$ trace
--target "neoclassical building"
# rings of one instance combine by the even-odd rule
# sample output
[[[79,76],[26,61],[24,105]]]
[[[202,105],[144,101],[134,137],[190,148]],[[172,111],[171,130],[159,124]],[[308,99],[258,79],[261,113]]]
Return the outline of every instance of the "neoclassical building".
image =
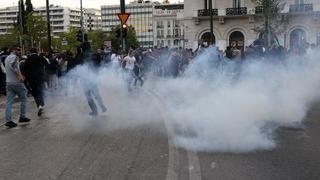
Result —
[[[214,42],[220,49],[224,49],[228,46],[234,46],[245,47],[250,45],[259,35],[254,29],[258,27],[262,27],[263,22],[261,14],[263,10],[261,7],[257,7],[251,0],[212,0],[213,10],[213,26]],[[320,45],[320,0],[285,0],[285,5],[281,12],[281,26],[277,35],[280,44],[289,49],[295,46],[305,43]],[[209,41],[210,33],[210,21],[209,0],[184,0],[184,7],[185,41],[185,46],[191,48],[196,48],[199,43],[206,43]]]

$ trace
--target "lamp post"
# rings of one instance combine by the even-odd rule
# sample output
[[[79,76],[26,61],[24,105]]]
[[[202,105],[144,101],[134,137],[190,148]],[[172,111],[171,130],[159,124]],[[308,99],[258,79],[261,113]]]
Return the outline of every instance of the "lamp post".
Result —
[[[126,43],[127,45],[126,41],[126,37],[125,39],[124,34],[125,29],[121,26],[120,29],[121,29],[120,34],[120,36],[122,44],[122,48],[125,52],[126,48]],[[125,0],[120,0],[120,11],[121,13],[125,13]]]
[[[210,45],[213,45],[213,13],[212,0],[209,0],[209,6],[210,20]]]
[[[21,3],[23,3],[23,1],[21,0],[19,0],[19,28],[20,26],[19,30],[20,28],[19,38],[19,42],[20,46],[22,49],[22,54],[24,54],[23,39],[22,41],[23,31],[23,21],[22,23],[23,19],[22,14]]]
[[[51,47],[51,43],[52,45],[51,40],[51,32],[50,19],[49,0],[46,0],[46,5],[47,21],[47,32],[48,46],[48,50],[50,54],[52,50]]]
[[[83,27],[84,23],[83,11],[82,0],[80,0],[80,8],[81,14],[80,23],[82,35],[82,42],[84,42],[84,25]]]

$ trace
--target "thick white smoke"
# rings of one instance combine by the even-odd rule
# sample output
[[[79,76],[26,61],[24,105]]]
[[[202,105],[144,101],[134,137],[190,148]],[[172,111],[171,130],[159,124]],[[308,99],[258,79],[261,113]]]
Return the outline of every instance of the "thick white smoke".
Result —
[[[99,72],[93,72],[84,66],[76,68],[72,74],[88,81],[94,81],[99,84],[99,88],[108,110],[104,124],[106,132],[121,129],[134,128],[147,125],[152,125],[164,132],[162,124],[163,120],[159,107],[160,103],[167,114],[165,123],[176,131],[173,137],[176,145],[187,149],[200,151],[229,152],[247,152],[262,149],[270,149],[276,147],[275,130],[280,127],[295,126],[302,124],[309,106],[319,97],[320,77],[320,63],[317,59],[317,51],[304,57],[288,57],[280,62],[259,59],[246,61],[242,66],[241,71],[237,71],[236,63],[225,62],[218,66],[213,67],[216,63],[218,56],[209,49],[196,59],[182,78],[173,79],[169,78],[157,78],[149,77],[144,87],[135,89],[131,94],[127,92],[125,81],[121,71],[108,68],[103,69]],[[76,83],[70,91],[74,93],[66,97],[69,103],[61,102],[56,106],[64,106],[73,124],[85,124],[90,118],[86,115],[89,111],[80,83]],[[73,117],[79,117],[75,121]],[[152,97],[153,93],[157,97]]]

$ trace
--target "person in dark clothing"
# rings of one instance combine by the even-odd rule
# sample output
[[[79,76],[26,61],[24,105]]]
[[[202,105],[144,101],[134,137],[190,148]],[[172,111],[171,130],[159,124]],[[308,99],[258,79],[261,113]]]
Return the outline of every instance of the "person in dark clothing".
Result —
[[[50,58],[49,56],[49,64],[47,66],[48,82],[48,87],[52,89],[57,89],[58,87],[58,77],[59,63],[56,56],[53,53]]]
[[[91,62],[94,67],[96,68],[100,68],[101,65],[103,60],[103,55],[101,50],[100,48],[98,49],[97,50],[95,54],[93,54],[92,58],[92,62]]]
[[[229,59],[233,59],[234,58],[232,50],[230,46],[227,46],[225,53],[225,56]]]
[[[5,64],[5,61],[6,57],[10,55],[9,49],[7,48],[3,48],[1,52],[0,53],[0,61],[1,65],[0,74],[0,97],[2,93],[3,94],[6,95],[6,81],[5,66],[4,68]]]
[[[175,78],[179,75],[179,72],[181,64],[181,59],[180,54],[176,51],[178,50],[173,50],[170,54],[168,60],[169,75]]]
[[[133,71],[135,76],[134,86],[136,86],[137,82],[140,81],[140,86],[143,86],[144,82],[143,78],[142,80],[143,74],[143,54],[141,49],[139,49],[135,51],[134,55],[136,59],[136,62],[135,62]]]
[[[74,56],[72,52],[68,51],[67,50],[66,55],[65,57],[68,63],[67,64],[67,72],[68,72],[74,68],[75,68],[76,64]]]
[[[22,75],[25,76],[26,76],[25,69],[25,62],[27,58],[26,56],[22,56],[19,61],[20,61],[20,70]],[[28,96],[32,91],[31,90],[31,88],[28,83],[27,80],[24,80],[23,82],[26,88],[28,93],[27,92]]]
[[[45,74],[45,67],[47,66],[48,62],[46,59],[38,55],[37,50],[33,47],[30,51],[30,55],[26,60],[25,64],[25,68],[26,78],[32,90],[32,96],[34,97],[36,104],[38,108],[38,116],[41,116],[43,112],[44,104],[43,90],[44,86]]]
[[[98,114],[98,109],[96,104],[94,100],[95,99],[98,104],[103,112],[107,112],[107,109],[100,94],[98,87],[98,83],[94,79],[90,79],[90,77],[88,76],[81,76],[81,83],[83,87],[84,93],[86,97],[89,106],[91,110],[92,111],[88,114],[92,116],[97,116]],[[81,51],[83,55],[82,56],[78,55],[84,59],[80,61],[86,63],[87,66],[88,64],[88,69],[86,69],[87,73],[91,73],[94,75],[98,76],[99,75],[94,73],[97,73],[101,65],[102,57],[101,51],[98,50],[94,55],[91,55],[90,50],[91,52],[91,47],[89,42],[86,41],[81,47],[82,49]]]

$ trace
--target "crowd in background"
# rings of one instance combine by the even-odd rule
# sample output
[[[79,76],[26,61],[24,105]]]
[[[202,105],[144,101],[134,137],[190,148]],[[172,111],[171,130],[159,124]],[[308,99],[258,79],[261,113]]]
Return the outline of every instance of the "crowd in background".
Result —
[[[98,69],[102,67],[107,67],[112,68],[118,72],[123,72],[129,93],[132,91],[133,86],[142,86],[149,76],[157,76],[167,78],[176,78],[184,75],[190,64],[205,60],[209,62],[204,69],[214,69],[214,71],[221,71],[225,68],[228,68],[228,64],[233,64],[234,68],[230,71],[238,71],[233,74],[237,74],[243,61],[250,59],[281,61],[289,54],[300,55],[306,54],[311,49],[317,48],[316,46],[307,44],[303,47],[293,48],[289,51],[280,46],[269,47],[267,52],[264,47],[260,45],[252,45],[246,48],[240,47],[232,47],[228,46],[225,51],[221,51],[218,47],[213,46],[207,47],[203,45],[199,46],[196,50],[181,48],[170,48],[166,47],[158,48],[137,48],[129,47],[128,52],[120,51],[116,52],[109,47],[105,46],[92,51],[89,42],[82,44],[74,53],[70,51],[62,53],[57,52],[45,53],[40,53],[34,48],[31,49],[27,56],[21,56],[20,47],[16,46],[10,49],[4,47],[0,54],[1,59],[0,86],[0,95],[7,95],[7,103],[9,106],[6,112],[6,121],[11,122],[10,110],[14,96],[17,95],[24,101],[23,94],[14,89],[8,89],[8,84],[13,83],[8,81],[8,77],[18,75],[12,79],[14,85],[22,79],[28,93],[34,97],[38,110],[38,116],[41,116],[44,106],[44,90],[55,91],[63,88],[67,84],[65,76],[73,69],[79,65],[88,64],[90,67]],[[96,83],[87,81],[83,86],[88,103],[92,111],[89,115],[97,115],[98,111],[94,99],[95,99],[103,112],[107,110],[100,95]],[[28,121],[23,112],[20,121]],[[19,64],[19,68],[15,69],[17,64]]]
[[[160,48],[129,48],[128,52],[121,51],[115,52],[109,47],[103,47],[91,52],[91,60],[97,67],[104,66],[111,66],[115,68],[121,68],[124,70],[132,70],[133,74],[133,80],[135,85],[139,80],[143,85],[143,76],[150,74],[163,77],[177,77],[183,74],[187,67],[194,61],[201,60],[201,54],[206,51],[206,47],[200,46],[196,50],[180,48],[170,48],[166,47]],[[80,46],[75,53],[69,51],[62,53],[56,52],[50,53],[40,53],[39,55],[47,60],[48,62],[45,67],[44,74],[44,88],[53,89],[57,89],[64,84],[59,79],[68,73],[72,69],[78,65],[84,63],[84,55]],[[225,51],[213,48],[210,49],[216,54],[212,58],[222,63],[228,63],[228,61],[235,61],[240,62],[252,58],[268,58],[265,56],[271,56],[280,61],[288,54],[305,54],[309,49],[317,48],[313,45],[309,45],[307,44],[305,48],[295,48],[289,51],[287,51],[281,46],[275,48],[271,47],[268,54],[264,53],[263,47],[256,47],[250,46],[245,48],[233,47],[228,46]],[[10,53],[9,48],[3,48],[0,54],[1,58],[0,87],[0,94],[5,95],[5,59]],[[26,60],[27,56],[21,56],[19,60],[23,63]],[[134,63],[129,67],[132,58],[125,58],[127,57],[134,56]]]

